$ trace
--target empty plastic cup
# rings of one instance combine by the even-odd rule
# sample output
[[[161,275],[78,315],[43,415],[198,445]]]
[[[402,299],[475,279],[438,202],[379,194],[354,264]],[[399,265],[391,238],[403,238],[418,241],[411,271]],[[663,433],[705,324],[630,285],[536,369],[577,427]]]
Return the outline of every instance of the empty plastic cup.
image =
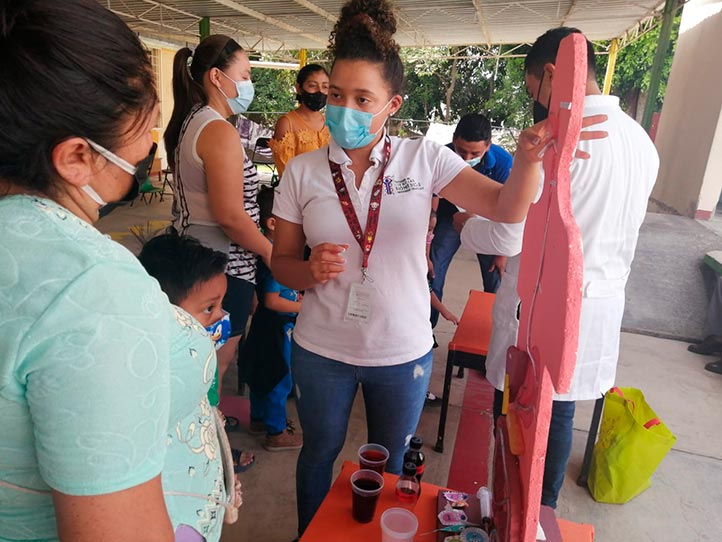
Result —
[[[382,533],[382,542],[411,542],[418,529],[418,521],[415,515],[411,512],[402,508],[390,508],[383,513],[380,521]]]

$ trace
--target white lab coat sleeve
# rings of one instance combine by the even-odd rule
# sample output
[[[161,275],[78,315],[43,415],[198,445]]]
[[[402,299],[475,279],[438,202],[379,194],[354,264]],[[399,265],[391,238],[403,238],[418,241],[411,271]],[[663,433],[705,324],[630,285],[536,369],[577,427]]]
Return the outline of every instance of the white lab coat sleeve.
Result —
[[[490,221],[482,217],[474,217],[468,218],[460,235],[462,246],[479,254],[490,254],[506,256],[515,256],[521,252],[524,226],[524,222],[513,224],[501,223]]]

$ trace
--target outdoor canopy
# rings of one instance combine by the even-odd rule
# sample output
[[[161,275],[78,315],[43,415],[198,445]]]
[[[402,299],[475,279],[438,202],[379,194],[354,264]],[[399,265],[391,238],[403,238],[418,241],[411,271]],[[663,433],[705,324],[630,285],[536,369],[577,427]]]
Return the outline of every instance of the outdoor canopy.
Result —
[[[590,40],[606,40],[623,37],[651,20],[665,6],[661,0],[522,0],[393,0],[399,27],[395,38],[402,47],[459,46],[531,43],[549,28],[560,26],[573,26],[581,29]],[[101,4],[120,16],[133,29],[144,36],[175,43],[198,42],[200,21],[206,17],[212,33],[228,34],[248,49],[269,52],[282,50],[319,49],[327,47],[328,39],[344,0],[174,0],[98,0]]]

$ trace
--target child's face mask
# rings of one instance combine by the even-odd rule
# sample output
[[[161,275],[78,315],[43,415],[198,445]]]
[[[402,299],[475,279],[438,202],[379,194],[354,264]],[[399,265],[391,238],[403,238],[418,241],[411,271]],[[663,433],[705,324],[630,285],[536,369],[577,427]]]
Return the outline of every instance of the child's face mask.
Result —
[[[220,348],[225,344],[229,337],[231,332],[230,314],[224,310],[222,318],[204,329],[208,332],[212,340],[214,341],[216,350]]]

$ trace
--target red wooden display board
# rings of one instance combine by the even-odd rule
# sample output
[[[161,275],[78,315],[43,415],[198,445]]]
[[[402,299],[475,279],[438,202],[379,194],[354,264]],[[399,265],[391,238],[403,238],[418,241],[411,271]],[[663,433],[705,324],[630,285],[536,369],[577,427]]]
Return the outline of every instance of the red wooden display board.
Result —
[[[494,488],[495,518],[502,542],[534,542],[536,537],[553,392],[566,393],[571,383],[577,356],[583,268],[581,237],[573,216],[570,195],[570,165],[575,153],[581,129],[587,75],[586,56],[586,38],[575,32],[562,41],[556,58],[548,123],[554,136],[554,145],[548,148],[544,157],[544,186],[540,200],[531,207],[525,228],[518,284],[521,308],[517,346],[510,348],[507,358],[507,371],[510,377],[510,402],[505,424],[499,424],[495,457]]]

